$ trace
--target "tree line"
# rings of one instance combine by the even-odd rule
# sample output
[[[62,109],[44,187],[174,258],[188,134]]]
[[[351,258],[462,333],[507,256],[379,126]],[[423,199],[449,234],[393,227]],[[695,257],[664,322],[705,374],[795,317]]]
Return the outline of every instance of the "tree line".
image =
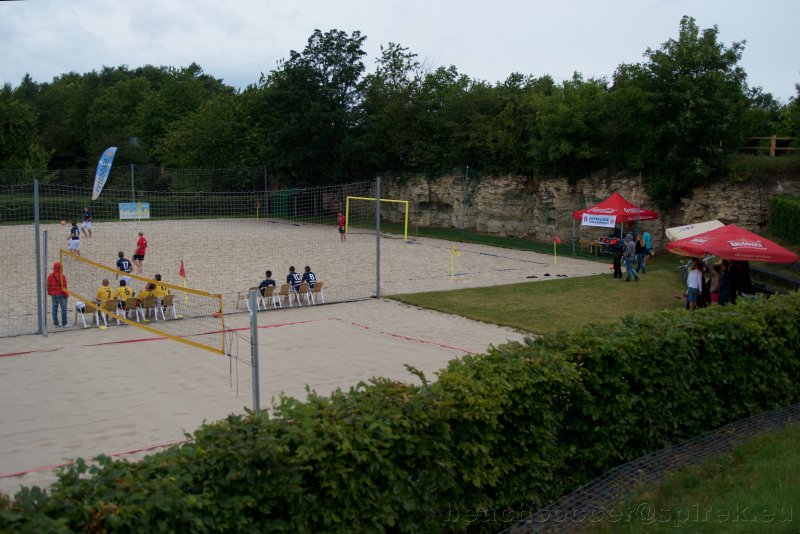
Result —
[[[746,136],[797,136],[800,132],[800,94],[785,105],[758,87],[749,87],[740,61],[746,43],[737,41],[728,46],[718,41],[718,27],[700,29],[692,17],[681,18],[678,37],[644,52],[642,63],[619,65],[611,78],[584,79],[580,73],[559,84],[550,77],[511,73],[505,81],[492,84],[460,73],[455,66],[430,66],[407,48],[393,42],[382,47],[373,72],[365,70],[364,36],[359,31],[315,30],[300,53],[293,50],[273,70],[242,90],[235,90],[193,64],[186,67],[109,67],[83,74],[71,72],[39,84],[26,75],[16,88],[7,83],[0,92],[0,169],[46,169],[93,168],[104,147],[119,146],[115,165],[133,164],[171,168],[242,168],[264,166],[278,183],[316,185],[365,179],[380,173],[439,173],[465,164],[486,174],[514,174],[537,177],[561,176],[576,179],[598,170],[647,173],[649,194],[667,208],[688,191],[721,175]],[[214,184],[216,190],[241,188],[241,184]]]

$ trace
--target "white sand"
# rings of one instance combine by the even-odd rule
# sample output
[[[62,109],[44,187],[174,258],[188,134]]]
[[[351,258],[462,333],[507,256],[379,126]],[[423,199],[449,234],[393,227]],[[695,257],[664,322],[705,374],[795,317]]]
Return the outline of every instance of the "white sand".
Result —
[[[151,335],[129,326],[111,327],[102,331],[95,328],[57,331],[46,337],[32,335],[0,338],[0,473],[0,492],[13,493],[21,485],[48,485],[55,477],[50,467],[74,458],[123,453],[120,457],[134,459],[144,453],[127,453],[179,441],[204,421],[215,421],[252,405],[249,343],[243,338],[238,345],[240,362]],[[355,302],[260,312],[260,350],[261,405],[266,408],[280,392],[304,399],[306,384],[323,395],[377,375],[415,382],[402,364],[414,365],[431,377],[451,359],[469,352],[483,352],[488,345],[524,338],[515,331],[383,300],[368,299]],[[311,263],[320,279],[327,281],[327,300],[344,300],[358,293],[374,294],[374,280],[368,289],[356,287],[375,275],[362,262],[373,253],[375,235],[351,234],[346,244],[339,243],[334,228],[291,228],[290,243],[279,242],[282,231],[258,239],[266,231],[263,221],[148,222],[144,229],[152,244],[145,262],[145,273],[174,271],[183,257],[193,286],[224,293],[226,310],[232,310],[237,291],[257,282],[266,265],[282,280],[287,262]],[[455,279],[450,281],[450,242],[421,239],[410,245],[397,238],[381,240],[381,292],[385,294],[549,280],[543,274],[576,276],[608,272],[606,265],[559,257],[557,267],[547,255],[473,245],[458,245],[463,255],[455,257]],[[86,255],[111,259],[123,236],[135,242],[136,223],[96,224],[95,238],[83,248]],[[227,327],[238,328],[247,339],[249,318],[245,313],[226,315]],[[6,260],[0,260],[12,283],[27,284],[26,264],[7,271]],[[270,246],[253,247],[246,241],[227,241],[214,231],[232,231]],[[183,238],[163,245],[164,234]],[[355,266],[363,267],[363,277],[354,274]],[[210,240],[221,244],[218,248],[204,246]],[[2,476],[22,471],[29,472],[23,476]],[[303,248],[293,247],[302,236]],[[13,297],[5,286],[5,299]]]

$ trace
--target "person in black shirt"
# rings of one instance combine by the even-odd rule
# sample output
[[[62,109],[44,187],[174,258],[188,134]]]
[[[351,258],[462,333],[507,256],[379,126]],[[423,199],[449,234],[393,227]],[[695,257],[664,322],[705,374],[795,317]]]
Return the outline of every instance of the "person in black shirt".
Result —
[[[265,293],[265,289],[270,286],[275,287],[277,283],[272,278],[272,273],[269,269],[265,272],[266,277],[259,285],[259,290],[263,298]]]

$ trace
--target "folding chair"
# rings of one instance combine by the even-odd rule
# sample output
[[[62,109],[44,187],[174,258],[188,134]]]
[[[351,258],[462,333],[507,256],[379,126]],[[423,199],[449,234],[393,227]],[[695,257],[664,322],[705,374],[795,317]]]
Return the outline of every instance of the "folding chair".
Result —
[[[293,291],[289,284],[282,284],[278,292],[277,296],[281,304],[282,309],[283,307],[282,300],[283,302],[284,296],[288,301],[291,308],[291,302]]]
[[[140,308],[142,315],[142,319],[147,320],[152,315],[154,319],[153,320],[157,321],[158,313],[156,303],[156,296],[148,296],[140,301]]]
[[[324,294],[322,290],[323,285],[323,281],[316,281],[313,289],[311,289],[310,294],[313,304],[316,304],[316,299],[321,298],[322,303],[325,304]]]
[[[174,294],[169,294],[162,297],[162,316],[164,313],[163,309],[169,310],[171,309],[174,319],[177,319],[176,307],[174,303]]]
[[[267,303],[271,302],[274,310],[278,306],[283,307],[282,303],[276,291],[276,287],[272,286],[269,286],[264,289],[264,295],[261,297],[264,304],[264,309],[267,310]]]
[[[82,301],[77,301],[75,305],[75,316],[73,322],[76,327],[78,318],[79,316],[84,328],[87,328],[87,326],[84,315],[85,311],[85,305]]]
[[[258,286],[254,287],[251,287],[247,290],[238,292],[236,307],[237,309],[240,307],[240,303],[243,299],[247,307],[248,311],[250,311],[249,297],[250,291],[259,290],[259,287]],[[257,306],[260,311],[262,304],[266,311],[266,304],[264,300],[259,291],[257,297]]]
[[[297,305],[301,307],[303,306],[300,302],[300,296],[308,291],[308,283],[304,282],[295,288],[291,284],[289,287],[289,307],[292,308],[292,299],[295,299],[297,301]]]
[[[129,318],[131,313],[133,314],[137,322],[140,322],[140,317],[143,313],[139,305],[139,300],[134,297],[125,300],[125,305],[124,312],[126,317]]]
[[[103,301],[101,305],[101,309],[95,309],[95,321],[99,328],[100,325],[100,319],[102,318],[104,325],[108,326],[107,319],[108,316],[106,312],[114,313],[118,313],[118,301],[115,299],[108,299],[110,300]],[[117,324],[121,324],[118,318],[117,320]]]

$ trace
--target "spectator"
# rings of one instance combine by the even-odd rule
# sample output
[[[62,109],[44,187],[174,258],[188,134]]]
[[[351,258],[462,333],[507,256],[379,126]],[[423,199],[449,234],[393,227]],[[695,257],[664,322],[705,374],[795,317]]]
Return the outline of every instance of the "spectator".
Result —
[[[695,311],[702,291],[702,272],[700,266],[700,260],[693,258],[690,271],[687,278],[687,287],[686,296],[690,311]]]
[[[714,265],[710,271],[710,283],[709,287],[711,303],[719,304],[720,289],[721,281],[721,265],[718,261],[718,263]]]
[[[719,299],[719,304],[723,306],[731,303],[732,283],[731,275],[729,269],[729,261],[724,259],[721,262],[720,284]]]
[[[642,238],[638,238],[635,243],[635,252],[637,265],[635,269],[637,273],[639,272],[646,273],[645,257],[647,253],[647,250],[645,246]]]
[[[637,283],[639,278],[633,267],[633,263],[635,255],[635,244],[633,239],[633,235],[630,233],[626,235],[623,256],[626,268],[626,282],[630,282],[632,275]]]
[[[618,239],[613,239],[610,248],[612,257],[613,265],[613,277],[616,278],[622,279],[622,271],[621,266],[622,258],[624,250],[624,244],[622,240]]]
[[[54,327],[59,328],[58,313],[58,308],[61,308],[61,326],[64,327],[68,326],[67,321],[67,300],[69,295],[67,291],[67,280],[62,271],[62,264],[56,261],[53,266],[53,272],[47,277],[47,294],[51,296],[52,312],[52,316]]]

